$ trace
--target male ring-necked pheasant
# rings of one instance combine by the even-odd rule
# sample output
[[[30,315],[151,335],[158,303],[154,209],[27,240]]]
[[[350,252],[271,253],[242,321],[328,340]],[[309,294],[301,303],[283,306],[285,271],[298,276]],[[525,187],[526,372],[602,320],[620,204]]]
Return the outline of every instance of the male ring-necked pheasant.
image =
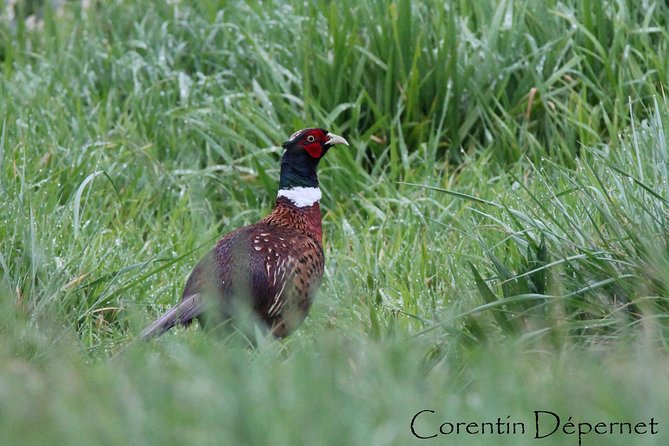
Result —
[[[257,223],[232,231],[219,240],[215,247],[195,267],[186,283],[181,301],[144,330],[139,337],[146,339],[159,335],[179,324],[186,325],[213,312],[216,320],[222,321],[234,316],[239,307],[247,307],[277,337],[286,336],[303,322],[309,310],[321,281],[324,268],[320,203],[321,194],[317,174],[318,163],[331,147],[337,144],[349,145],[344,138],[319,128],[309,128],[294,133],[283,145],[284,151],[281,161],[279,188],[275,206],[269,215]]]

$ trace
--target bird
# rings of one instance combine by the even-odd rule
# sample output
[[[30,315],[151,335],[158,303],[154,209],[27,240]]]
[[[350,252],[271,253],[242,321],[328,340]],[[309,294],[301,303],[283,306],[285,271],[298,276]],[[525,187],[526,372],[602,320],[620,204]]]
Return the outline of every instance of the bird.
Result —
[[[178,325],[188,326],[196,319],[203,325],[224,323],[238,317],[245,310],[265,331],[269,331],[275,338],[283,338],[300,326],[307,316],[323,277],[325,260],[322,243],[322,222],[319,202],[322,196],[317,175],[317,168],[320,161],[333,146],[340,144],[349,145],[346,139],[322,128],[307,128],[294,133],[281,145],[284,150],[281,158],[279,184],[275,205],[267,216],[256,223],[232,231],[222,237],[216,244],[196,265],[187,280],[180,301],[142,331],[138,339],[148,340],[164,333]]]

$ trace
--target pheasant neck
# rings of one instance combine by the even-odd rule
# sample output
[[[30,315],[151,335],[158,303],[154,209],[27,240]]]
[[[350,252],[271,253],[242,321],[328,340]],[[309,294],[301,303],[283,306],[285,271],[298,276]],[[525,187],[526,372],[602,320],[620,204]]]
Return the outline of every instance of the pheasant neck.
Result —
[[[311,206],[320,202],[322,195],[321,191],[319,187],[306,187],[299,186],[295,187],[278,189],[277,197],[286,197],[294,206],[299,208]]]
[[[317,201],[308,206],[296,206],[292,200],[286,197],[279,195],[274,208],[268,217],[262,220],[263,223],[284,227],[289,227],[312,237],[320,243],[322,243],[322,229],[320,205]]]
[[[281,167],[279,185],[280,190],[290,189],[299,187],[306,188],[318,188],[319,184],[316,170],[319,160],[308,155],[306,151],[302,151],[297,153],[293,153],[286,151],[282,157],[281,162]]]
[[[292,152],[287,151],[282,155],[279,187],[276,204],[271,214],[262,221],[266,223],[292,228],[311,236],[320,243],[322,238],[321,214],[319,203],[321,196],[317,175],[318,158],[313,158],[305,151]]]

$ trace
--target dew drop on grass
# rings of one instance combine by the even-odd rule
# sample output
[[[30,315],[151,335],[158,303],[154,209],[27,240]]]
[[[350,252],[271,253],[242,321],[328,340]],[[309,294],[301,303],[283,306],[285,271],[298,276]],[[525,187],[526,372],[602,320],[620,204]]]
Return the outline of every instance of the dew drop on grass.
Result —
[[[356,236],[355,231],[348,221],[349,220],[344,219],[342,225],[344,232],[347,236]]]

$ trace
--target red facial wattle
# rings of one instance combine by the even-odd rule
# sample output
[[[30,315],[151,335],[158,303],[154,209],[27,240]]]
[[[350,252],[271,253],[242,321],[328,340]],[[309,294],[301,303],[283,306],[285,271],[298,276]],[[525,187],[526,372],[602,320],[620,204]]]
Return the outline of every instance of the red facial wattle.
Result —
[[[322,148],[320,143],[316,141],[312,143],[308,143],[304,145],[304,149],[308,152],[311,157],[316,158],[320,158],[322,155]]]
[[[292,142],[299,138],[298,147],[304,150],[314,159],[320,159],[325,153],[329,147],[338,144],[343,144],[348,146],[348,142],[340,136],[331,133],[322,129],[305,129],[304,131],[293,134],[286,143],[282,146],[287,149],[295,143]]]

